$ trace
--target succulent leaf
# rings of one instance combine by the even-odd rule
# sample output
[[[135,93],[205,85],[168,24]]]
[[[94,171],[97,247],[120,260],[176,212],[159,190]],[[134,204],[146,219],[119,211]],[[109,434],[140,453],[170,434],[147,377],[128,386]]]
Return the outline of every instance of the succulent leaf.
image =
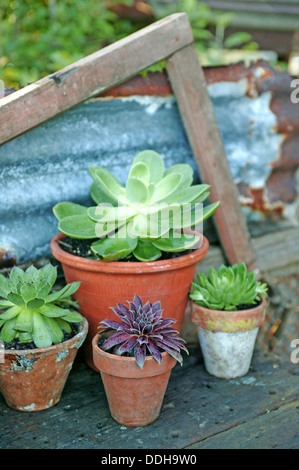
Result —
[[[202,273],[197,275],[197,280],[192,283],[192,288],[190,292],[190,298],[196,303],[210,309],[217,310],[223,310],[230,311],[237,310],[239,306],[247,305],[248,306],[253,306],[259,301],[261,295],[266,295],[268,286],[257,281],[254,272],[247,273],[247,269],[245,263],[229,267],[222,265],[217,271],[212,267],[210,267],[208,276]]]
[[[55,215],[58,220],[61,220],[66,217],[74,215],[83,215],[87,213],[87,208],[84,206],[77,204],[69,202],[60,202],[53,207],[53,211]]]
[[[19,268],[14,268],[11,270],[10,277],[4,281],[0,276],[0,281],[4,287],[0,293],[4,300],[0,299],[0,308],[5,310],[0,315],[0,339],[6,343],[10,343],[13,339],[17,339],[21,342],[27,343],[33,341],[36,347],[46,347],[63,340],[63,332],[71,332],[72,328],[70,323],[76,323],[82,321],[82,315],[69,309],[72,308],[77,308],[77,303],[71,300],[71,295],[78,289],[80,282],[69,284],[62,289],[51,294],[50,292],[56,280],[57,274],[57,268],[49,264],[42,268],[38,269],[31,265],[25,272]]]
[[[137,155],[133,160],[126,183],[125,188],[107,169],[97,166],[90,167],[89,172],[93,179],[90,191],[91,196],[98,206],[88,208],[67,202],[57,204],[53,210],[59,222],[59,230],[69,237],[84,239],[99,239],[92,243],[91,248],[93,254],[106,261],[116,261],[134,255],[137,260],[147,262],[161,258],[163,251],[183,251],[196,245],[186,244],[186,240],[183,235],[180,243],[173,243],[170,230],[178,230],[179,234],[183,228],[193,227],[212,215],[218,206],[218,202],[205,206],[202,211],[197,210],[196,204],[201,203],[209,196],[209,185],[202,184],[191,186],[193,181],[193,170],[191,166],[186,164],[175,164],[165,170],[163,158],[156,152],[152,150],[145,150]],[[169,243],[164,242],[162,247],[160,240],[169,237]],[[111,206],[105,210],[104,205]],[[176,214],[168,215],[175,210]],[[12,293],[19,294],[18,290]]]
[[[175,319],[163,319],[160,301],[156,302],[152,305],[148,300],[144,305],[142,299],[136,294],[133,301],[128,301],[129,308],[125,305],[120,303],[115,307],[111,307],[114,312],[121,319],[120,323],[113,320],[104,320],[100,323],[99,328],[108,328],[115,331],[104,343],[101,348],[105,351],[120,355],[128,353],[134,356],[139,367],[143,367],[146,357],[149,353],[159,364],[162,360],[162,352],[166,351],[182,363],[181,349],[188,351],[184,344],[184,340],[178,336],[178,332],[169,326],[175,323]]]

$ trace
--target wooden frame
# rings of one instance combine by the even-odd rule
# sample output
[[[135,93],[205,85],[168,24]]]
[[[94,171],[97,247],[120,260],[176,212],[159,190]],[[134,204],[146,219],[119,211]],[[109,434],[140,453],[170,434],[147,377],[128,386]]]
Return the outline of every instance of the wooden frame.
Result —
[[[211,186],[211,203],[220,200],[221,204],[215,213],[216,222],[220,238],[228,260],[231,264],[244,261],[250,269],[257,269],[247,225],[239,204],[237,191],[230,170],[220,135],[211,101],[208,94],[203,72],[198,60],[192,32],[186,13],[178,13],[165,18],[91,55],[0,100],[0,144],[12,139],[45,121],[90,98],[128,79],[152,64],[165,58],[169,78],[175,95],[189,141],[202,179]]]

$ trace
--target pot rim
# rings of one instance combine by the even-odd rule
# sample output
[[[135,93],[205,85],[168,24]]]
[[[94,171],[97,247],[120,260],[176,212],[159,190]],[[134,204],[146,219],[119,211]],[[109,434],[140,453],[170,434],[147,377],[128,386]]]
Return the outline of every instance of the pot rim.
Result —
[[[52,238],[50,245],[53,256],[62,263],[88,271],[105,272],[109,273],[116,272],[132,272],[130,273],[138,272],[142,273],[178,269],[197,262],[203,258],[207,254],[209,247],[209,243],[206,237],[202,234],[193,230],[192,232],[202,237],[202,245],[188,254],[167,260],[161,260],[146,262],[141,261],[137,262],[113,261],[92,260],[74,255],[66,252],[59,246],[58,241],[66,236],[63,233],[59,233]]]
[[[4,349],[4,356],[8,356],[8,355],[12,356],[31,355],[49,355],[54,352],[65,349],[70,348],[74,348],[75,344],[82,341],[83,342],[87,334],[89,325],[87,320],[84,316],[83,319],[80,323],[80,328],[76,335],[66,341],[56,344],[44,348],[26,349],[22,350],[8,349]]]
[[[99,371],[111,375],[127,378],[144,378],[157,375],[161,375],[171,369],[176,365],[177,361],[175,358],[165,351],[162,353],[162,361],[160,365],[152,356],[146,356],[144,365],[142,369],[137,365],[135,357],[120,356],[103,351],[98,345],[98,340],[102,333],[100,332],[95,335],[92,341],[93,350],[96,355],[101,357],[103,361],[108,367],[103,366],[103,368]],[[113,362],[113,369],[108,371],[110,363]],[[124,368],[125,363],[129,368]],[[99,361],[94,360],[95,364]]]
[[[247,331],[255,328],[261,326],[264,320],[266,307],[267,304],[265,296],[261,295],[261,303],[253,308],[241,310],[230,311],[209,309],[199,305],[191,299],[192,313],[192,320],[195,325],[205,329],[211,330],[217,332],[236,332]]]

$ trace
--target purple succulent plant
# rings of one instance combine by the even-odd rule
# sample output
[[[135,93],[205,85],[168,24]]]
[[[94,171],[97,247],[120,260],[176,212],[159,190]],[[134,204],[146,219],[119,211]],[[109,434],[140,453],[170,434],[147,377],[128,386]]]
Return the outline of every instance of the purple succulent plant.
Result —
[[[137,363],[142,369],[146,357],[148,353],[160,364],[162,360],[162,352],[165,351],[175,358],[182,365],[183,359],[180,353],[181,349],[189,353],[184,344],[184,340],[178,336],[178,331],[170,327],[177,321],[173,319],[163,319],[160,301],[154,303],[153,305],[148,301],[143,305],[140,297],[135,294],[133,302],[128,301],[129,307],[119,302],[116,307],[111,307],[114,312],[121,320],[121,322],[106,320],[101,321],[99,328],[103,328],[107,327],[116,331],[105,341],[101,348],[106,351],[110,350],[115,354],[121,355],[128,353],[135,357]]]

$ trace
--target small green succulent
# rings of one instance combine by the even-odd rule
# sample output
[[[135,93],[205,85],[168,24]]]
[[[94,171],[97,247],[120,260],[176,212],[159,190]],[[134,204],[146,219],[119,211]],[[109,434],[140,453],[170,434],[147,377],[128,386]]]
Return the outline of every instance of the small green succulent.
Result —
[[[66,235],[73,238],[97,240],[92,242],[91,249],[95,256],[106,261],[114,261],[133,255],[140,261],[151,261],[159,259],[163,252],[177,252],[192,248],[199,242],[199,236],[182,233],[182,229],[192,227],[211,216],[218,206],[219,202],[208,205],[201,210],[197,211],[198,204],[208,199],[210,186],[205,184],[192,185],[193,179],[193,170],[189,164],[177,164],[165,169],[162,157],[153,150],[145,150],[134,158],[125,187],[106,169],[98,166],[90,167],[89,171],[94,181],[90,189],[91,197],[97,205],[89,208],[68,202],[61,202],[52,209],[59,222],[59,230]]]
[[[70,333],[72,329],[70,324],[82,321],[83,317],[72,309],[77,308],[77,303],[71,300],[71,295],[80,287],[80,282],[74,282],[57,291],[51,291],[57,277],[57,268],[49,264],[39,269],[31,266],[25,271],[18,267],[13,267],[8,278],[0,274],[0,309],[5,311],[0,316],[0,339],[7,344],[16,339],[23,343],[33,342],[37,348],[47,347],[62,342],[65,332]]]
[[[197,273],[197,281],[192,282],[192,289],[190,292],[190,298],[196,303],[204,307],[215,310],[225,310],[230,311],[237,310],[238,306],[247,305],[254,305],[259,301],[261,295],[266,295],[267,291],[267,284],[256,281],[256,276],[254,272],[248,273],[245,263],[241,263],[229,267],[222,265],[217,272],[213,267],[210,267],[208,277],[202,273]]]

